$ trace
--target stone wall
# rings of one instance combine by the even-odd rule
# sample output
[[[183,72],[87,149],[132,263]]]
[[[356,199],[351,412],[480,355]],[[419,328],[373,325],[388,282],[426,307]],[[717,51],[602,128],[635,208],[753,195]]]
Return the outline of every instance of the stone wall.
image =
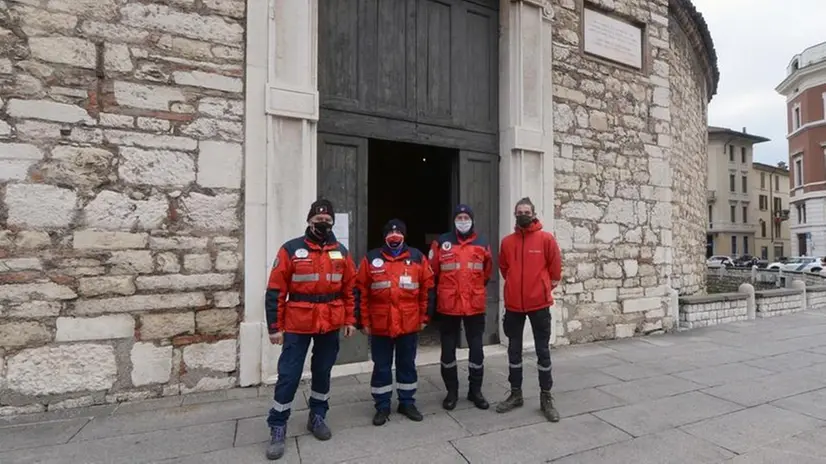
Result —
[[[604,0],[594,3],[620,16],[646,25],[647,46],[643,73],[582,54],[581,47],[581,28],[582,2],[567,1],[554,2],[554,94],[556,223],[555,229],[564,257],[564,283],[559,304],[562,327],[557,329],[559,344],[633,336],[671,328],[675,322],[667,313],[670,278],[686,294],[701,290],[705,268],[700,230],[705,226],[706,87],[696,79],[703,71],[695,68],[694,52],[669,32],[672,19],[668,0]],[[682,228],[675,239],[672,231]]]
[[[244,2],[240,0],[180,0],[152,3],[133,0],[21,0],[0,2],[0,105],[0,409],[1,413],[31,411],[227,387],[236,383],[236,337],[240,300],[243,108]]]
[[[665,76],[655,76],[658,81],[667,78],[669,83],[671,106],[671,136],[670,167],[672,174],[672,198],[673,262],[671,271],[673,287],[682,295],[701,293],[705,289],[707,208],[706,195],[708,146],[707,131],[707,105],[709,93],[700,57],[695,46],[681,23],[672,16],[667,34],[670,45],[669,68]],[[670,96],[663,90],[659,96],[666,100]]]
[[[679,298],[680,312],[679,328],[690,329],[748,320],[748,294],[736,292],[708,296],[702,295]]]
[[[805,310],[804,290],[794,289],[779,289],[777,290],[769,290],[755,293],[757,317],[769,317],[785,315]]]

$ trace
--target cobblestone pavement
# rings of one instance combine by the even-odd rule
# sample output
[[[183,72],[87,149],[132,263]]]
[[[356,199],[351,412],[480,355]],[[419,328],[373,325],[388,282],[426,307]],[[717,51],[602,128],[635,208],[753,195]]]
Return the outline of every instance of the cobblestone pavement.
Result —
[[[555,425],[544,421],[538,409],[538,386],[533,362],[526,370],[526,406],[506,415],[473,409],[464,399],[452,413],[441,410],[442,388],[437,365],[420,368],[419,406],[427,416],[422,424],[394,415],[385,427],[372,427],[368,374],[335,379],[329,422],[335,434],[329,442],[317,442],[305,432],[306,411],[294,411],[287,454],[281,463],[533,463],[537,462],[584,463],[826,463],[826,323],[826,312],[810,312],[673,334],[554,349],[555,396],[563,420]],[[221,392],[0,419],[0,463],[251,463],[262,462],[268,433],[263,417],[270,403],[271,386]],[[486,393],[492,401],[507,393],[506,360],[500,356],[486,359]]]

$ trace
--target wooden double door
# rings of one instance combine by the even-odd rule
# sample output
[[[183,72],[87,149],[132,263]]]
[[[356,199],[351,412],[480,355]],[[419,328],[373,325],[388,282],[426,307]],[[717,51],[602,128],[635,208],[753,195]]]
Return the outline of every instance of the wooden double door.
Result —
[[[499,153],[498,61],[499,0],[319,0],[319,73],[320,117],[318,125],[318,193],[331,200],[347,222],[337,227],[346,240],[354,259],[360,260],[367,250],[370,180],[368,173],[370,139],[402,142],[453,149],[458,154],[455,166],[456,200],[474,208],[476,230],[490,239],[495,257],[498,252]],[[486,343],[498,343],[499,278],[497,272],[489,283]],[[342,342],[339,364],[368,360],[367,338],[359,335]],[[386,152],[375,156],[393,156]]]

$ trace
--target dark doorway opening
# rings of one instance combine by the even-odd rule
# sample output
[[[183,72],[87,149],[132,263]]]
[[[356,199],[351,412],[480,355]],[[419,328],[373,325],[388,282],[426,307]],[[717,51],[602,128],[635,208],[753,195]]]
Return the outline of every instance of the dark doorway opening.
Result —
[[[367,237],[369,250],[383,245],[382,228],[389,219],[398,218],[406,223],[408,231],[406,240],[409,246],[420,250],[427,255],[431,241],[452,228],[451,217],[453,206],[458,196],[458,150],[431,146],[371,139],[368,146],[368,230]],[[420,344],[426,346],[438,345],[438,331],[431,325],[420,336]]]

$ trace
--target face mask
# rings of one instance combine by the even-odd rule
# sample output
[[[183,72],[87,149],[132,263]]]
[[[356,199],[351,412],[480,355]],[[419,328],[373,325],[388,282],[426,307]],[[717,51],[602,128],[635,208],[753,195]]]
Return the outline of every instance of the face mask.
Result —
[[[455,226],[458,232],[464,234],[470,231],[471,228],[473,223],[472,221],[455,221]]]
[[[386,240],[386,244],[392,249],[400,248],[403,243],[403,239],[400,237],[391,237],[387,239]]]
[[[518,226],[524,228],[528,226],[533,222],[533,218],[531,216],[525,215],[520,215],[516,216],[516,222]]]
[[[317,222],[319,223],[314,223],[313,228],[318,238],[326,238],[330,233],[332,228],[332,224],[325,222]]]

